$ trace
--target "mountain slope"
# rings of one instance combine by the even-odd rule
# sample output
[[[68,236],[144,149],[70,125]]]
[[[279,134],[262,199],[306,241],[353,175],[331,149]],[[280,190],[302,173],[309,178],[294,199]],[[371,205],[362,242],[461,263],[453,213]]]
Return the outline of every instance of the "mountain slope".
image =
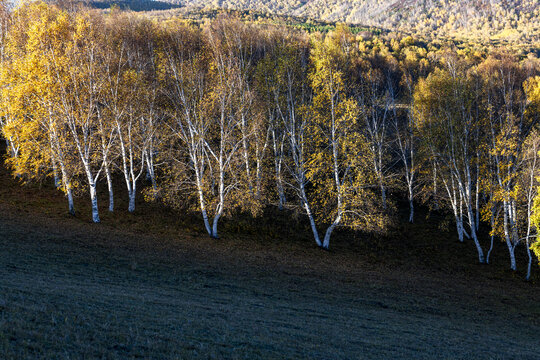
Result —
[[[444,0],[211,0],[165,0],[179,5],[204,9],[213,9],[220,8],[242,10],[249,10],[274,14],[300,16],[319,20],[336,21],[382,27],[390,29],[439,36],[489,39],[494,40],[503,39],[511,41],[538,42],[540,30],[540,3],[536,0],[480,0],[466,1]]]

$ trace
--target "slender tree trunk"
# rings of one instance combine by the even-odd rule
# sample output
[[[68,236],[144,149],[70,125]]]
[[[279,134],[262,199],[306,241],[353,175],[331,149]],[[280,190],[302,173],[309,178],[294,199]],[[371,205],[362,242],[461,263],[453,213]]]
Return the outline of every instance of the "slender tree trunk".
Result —
[[[471,233],[470,234],[474,242],[477,249],[479,261],[481,264],[485,263],[485,259],[483,251],[481,246],[477,237],[476,227],[474,217],[474,213],[471,205],[469,203],[467,207],[468,211],[468,216],[470,217],[469,221],[470,225],[470,229]]]
[[[527,272],[526,276],[526,280],[528,280],[530,279],[531,271],[532,260],[532,256],[530,248],[530,233],[531,227],[530,218],[529,216],[527,233],[526,240],[526,244],[528,259]]]
[[[494,234],[491,234],[490,239],[490,247],[487,254],[486,259],[486,264],[489,264],[490,260],[490,256],[492,252],[494,243]],[[492,206],[490,224],[491,224],[491,228],[493,231],[495,224],[495,219],[496,211],[494,206]]]
[[[329,249],[329,244],[331,235],[336,226],[339,225],[341,218],[341,214],[340,212],[332,224],[328,227],[326,232],[325,235],[323,245],[322,247],[325,249]]]
[[[457,196],[453,177],[452,176],[450,183],[443,178],[442,180],[450,202],[454,215],[456,224],[456,228],[458,235],[458,240],[463,243],[464,239],[464,232],[462,213],[461,204]]]
[[[477,152],[476,169],[476,174],[475,195],[475,214],[476,218],[475,219],[476,231],[479,231],[480,215],[480,200],[479,202],[480,194],[480,173],[479,156],[480,156]]]
[[[511,243],[509,240],[506,241],[509,252],[510,258],[511,268],[514,272],[515,271],[517,270],[515,256],[515,248]]]
[[[380,179],[380,184],[381,194],[383,209],[387,210],[386,209],[387,207],[386,190],[386,189],[383,182],[382,177]]]
[[[68,201],[68,208],[69,213],[74,216],[75,214],[74,204],[72,192],[71,184],[68,178],[63,162],[60,162],[60,168],[62,176],[62,181],[64,185],[65,190]]]
[[[215,215],[213,220],[212,233],[212,238],[219,238],[218,233],[218,222],[222,214],[225,200],[224,173],[223,155],[220,153],[219,164],[220,170],[219,179],[219,187],[218,191],[219,195],[219,202],[217,206]]]
[[[66,192],[68,200],[68,206],[69,210],[68,210],[71,215],[74,216],[75,214],[74,204],[71,186],[69,183],[66,186]]]
[[[272,141],[274,153],[274,162],[276,181],[276,186],[278,194],[279,200],[279,210],[283,210],[284,205],[286,201],[283,184],[282,176],[281,172],[282,164],[282,158],[284,142],[283,140],[279,148],[277,144],[275,130],[272,130]]]
[[[343,206],[342,191],[338,161],[339,152],[338,143],[339,139],[336,133],[337,125],[336,126],[335,109],[334,98],[332,95],[331,100],[331,137],[333,168],[333,172],[336,189],[337,201],[337,215],[334,221],[327,230],[325,236],[323,244],[323,249],[329,249],[330,237],[335,227],[339,224],[341,219]],[[386,196],[382,176],[382,168],[380,168],[381,172],[380,177],[380,182],[382,194],[383,206],[386,210]]]
[[[212,227],[211,229],[206,209],[206,205],[205,203],[203,189],[202,185],[199,171],[197,165],[195,167],[196,178],[196,182],[199,199],[200,207],[203,218],[204,223],[207,233],[211,236],[213,236]]]
[[[56,162],[53,158],[51,161],[53,170],[54,182],[55,187],[58,189],[61,187],[61,180],[59,176],[58,175],[58,171]]]
[[[221,211],[220,211],[214,216],[212,230],[212,234],[211,236],[216,239],[219,239],[218,230],[218,223],[221,216]]]
[[[411,184],[409,184],[409,206],[410,210],[409,215],[409,223],[413,223],[414,221],[414,209],[413,194],[413,190]]]
[[[515,271],[516,269],[516,264],[514,251],[514,247],[511,240],[511,236],[509,228],[509,205],[507,200],[503,200],[503,209],[504,221],[503,225],[504,229],[505,239],[509,253],[510,259],[511,269]]]
[[[464,199],[466,203],[466,207],[470,228],[470,234],[474,242],[477,249],[479,261],[481,264],[485,264],[485,258],[484,253],[477,236],[477,229],[475,213],[473,208],[472,187],[472,181],[470,171],[469,164],[465,164],[466,174],[466,183],[460,186],[460,194],[462,193]]]
[[[262,188],[262,158],[264,155],[264,147],[263,150],[259,149],[259,145],[257,143],[256,148],[256,198],[259,199],[261,198]]]
[[[135,179],[133,179],[129,193],[129,200],[128,211],[132,213],[135,211],[135,207],[136,191],[136,183]]]
[[[97,197],[96,187],[96,183],[92,180],[94,179],[89,179],[90,196],[91,200],[92,210],[92,215],[93,221],[94,223],[98,223],[100,222]]]
[[[532,193],[534,177],[533,179],[534,173],[532,171],[531,175],[528,199],[527,206],[527,217],[528,215],[527,223],[526,244],[528,259],[527,269],[526,280],[529,280],[531,274],[532,256],[530,246],[531,223],[531,216],[532,211],[531,206],[533,201],[533,197]]]
[[[313,215],[307,198],[303,184],[300,184],[300,192],[301,198],[309,220],[311,229],[317,246],[322,247],[323,245],[320,239],[319,235]]]
[[[530,280],[531,271],[532,261],[532,256],[531,252],[530,247],[529,237],[527,237],[526,245],[527,247],[528,262],[527,269],[526,280]]]
[[[456,219],[457,225],[458,239],[460,242],[464,242],[464,232],[463,221],[461,216],[457,216]]]
[[[487,254],[486,259],[486,264],[489,264],[490,262],[490,256],[492,252],[494,243],[494,235],[491,235],[490,238],[490,247]]]
[[[19,148],[19,147],[14,145],[16,144],[11,139],[6,139],[6,143],[9,149],[10,149],[11,157],[16,158],[18,158]]]
[[[281,178],[278,178],[277,181],[277,185],[279,200],[278,210],[283,210],[284,206],[286,202],[286,199]]]
[[[154,166],[152,158],[153,157],[152,152],[150,149],[147,153],[146,159],[147,165],[147,175],[150,179],[152,185],[153,191],[153,195],[154,199],[156,197],[157,189],[157,185],[155,177],[155,173]]]
[[[463,216],[464,218],[463,211],[463,199],[460,191],[459,193],[459,216],[461,227],[462,234],[465,238],[470,239],[470,235],[468,233],[465,229],[463,225]]]
[[[113,213],[114,209],[114,193],[112,179],[109,166],[108,163],[104,163],[106,164],[104,165],[107,183],[109,196],[109,204],[108,211]]]
[[[247,122],[244,115],[242,115],[242,121],[241,119],[242,129],[242,144],[245,167],[249,190],[251,194],[254,194],[253,187],[253,185],[251,175],[251,170],[249,158],[249,152],[246,131],[247,133]]]
[[[310,224],[310,225],[316,244],[320,247],[323,245],[320,239],[313,215],[308,203],[305,199],[304,203],[304,207],[306,211]]]

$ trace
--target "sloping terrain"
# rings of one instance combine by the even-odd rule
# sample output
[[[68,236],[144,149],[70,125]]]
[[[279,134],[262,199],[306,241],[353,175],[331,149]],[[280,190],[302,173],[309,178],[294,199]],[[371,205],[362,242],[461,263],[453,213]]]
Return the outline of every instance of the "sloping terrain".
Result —
[[[398,30],[426,35],[491,40],[503,40],[533,43],[539,41],[540,27],[540,5],[537,0],[477,0],[467,1],[445,0],[279,0],[164,0],[188,8],[212,9],[221,8],[225,9],[248,10],[273,14],[298,16],[313,19],[382,27],[391,30]]]
[[[189,215],[155,211],[152,205],[139,204],[138,214],[131,215],[119,209],[116,215],[103,214],[103,224],[90,224],[86,198],[79,199],[77,218],[66,215],[62,196],[47,186],[20,187],[2,171],[0,180],[0,359],[67,359],[90,358],[123,359],[148,358],[281,359],[285,358],[344,359],[356,358],[537,359],[540,328],[540,292],[538,271],[535,267],[532,283],[522,281],[522,273],[514,275],[507,271],[507,259],[503,244],[497,244],[491,266],[476,265],[473,243],[457,244],[452,233],[427,224],[405,225],[389,238],[373,239],[361,234],[337,234],[332,252],[317,250],[308,237],[292,236],[295,231],[303,231],[301,224],[282,231],[286,218],[260,224],[266,236],[249,235],[249,223],[242,231],[228,224],[223,239],[215,240],[204,237],[198,220]],[[119,208],[127,205],[118,199]]]

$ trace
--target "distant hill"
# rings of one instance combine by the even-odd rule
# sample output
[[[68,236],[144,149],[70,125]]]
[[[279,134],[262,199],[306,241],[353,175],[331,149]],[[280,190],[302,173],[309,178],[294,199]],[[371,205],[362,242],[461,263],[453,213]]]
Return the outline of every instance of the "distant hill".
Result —
[[[228,9],[245,10],[290,16],[304,17],[313,19],[381,27],[389,29],[436,36],[479,39],[496,41],[500,40],[536,43],[540,41],[540,0],[364,0],[161,0],[184,7],[207,10],[221,8]]]

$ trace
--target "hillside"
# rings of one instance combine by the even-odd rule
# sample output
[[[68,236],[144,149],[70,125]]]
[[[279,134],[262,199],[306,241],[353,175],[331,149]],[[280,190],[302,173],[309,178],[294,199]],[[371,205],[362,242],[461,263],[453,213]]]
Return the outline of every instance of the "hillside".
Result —
[[[167,214],[142,201],[135,215],[120,210],[115,216],[104,214],[102,224],[91,224],[83,199],[77,199],[82,208],[76,217],[71,217],[62,210],[65,199],[49,183],[22,187],[0,166],[0,359],[98,358],[117,359],[148,358],[177,359],[274,359],[303,358],[318,359],[389,358],[434,359],[536,359],[540,326],[538,271],[531,282],[525,282],[505,268],[507,261],[503,242],[497,242],[492,265],[477,265],[474,256],[463,256],[462,247],[472,248],[472,242],[458,244],[452,231],[442,231],[425,220],[413,225],[405,225],[388,238],[373,239],[341,233],[332,251],[324,253],[311,245],[311,240],[299,237],[298,225],[290,227],[284,236],[277,236],[275,228],[284,225],[283,217],[268,221],[261,236],[249,235],[249,222],[243,224],[244,231],[239,232],[231,222],[220,241],[201,235],[201,228],[186,214]],[[122,200],[127,195],[119,191]]]
[[[351,23],[434,36],[441,36],[495,41],[501,40],[537,43],[540,38],[540,7],[536,0],[481,0],[465,1],[443,0],[275,0],[164,0],[187,8],[198,8],[206,10],[220,8],[252,11],[309,18],[319,20]]]
[[[0,250],[0,359],[417,359],[537,359],[540,328],[540,241],[540,58],[532,38],[520,37],[514,42],[487,33],[488,43],[413,35],[369,25],[344,26],[335,22],[244,10],[196,9],[159,2],[131,2],[131,12],[105,2],[99,10],[70,0],[57,5],[36,1],[3,11],[4,44],[0,66]],[[408,2],[386,13],[412,13]]]

